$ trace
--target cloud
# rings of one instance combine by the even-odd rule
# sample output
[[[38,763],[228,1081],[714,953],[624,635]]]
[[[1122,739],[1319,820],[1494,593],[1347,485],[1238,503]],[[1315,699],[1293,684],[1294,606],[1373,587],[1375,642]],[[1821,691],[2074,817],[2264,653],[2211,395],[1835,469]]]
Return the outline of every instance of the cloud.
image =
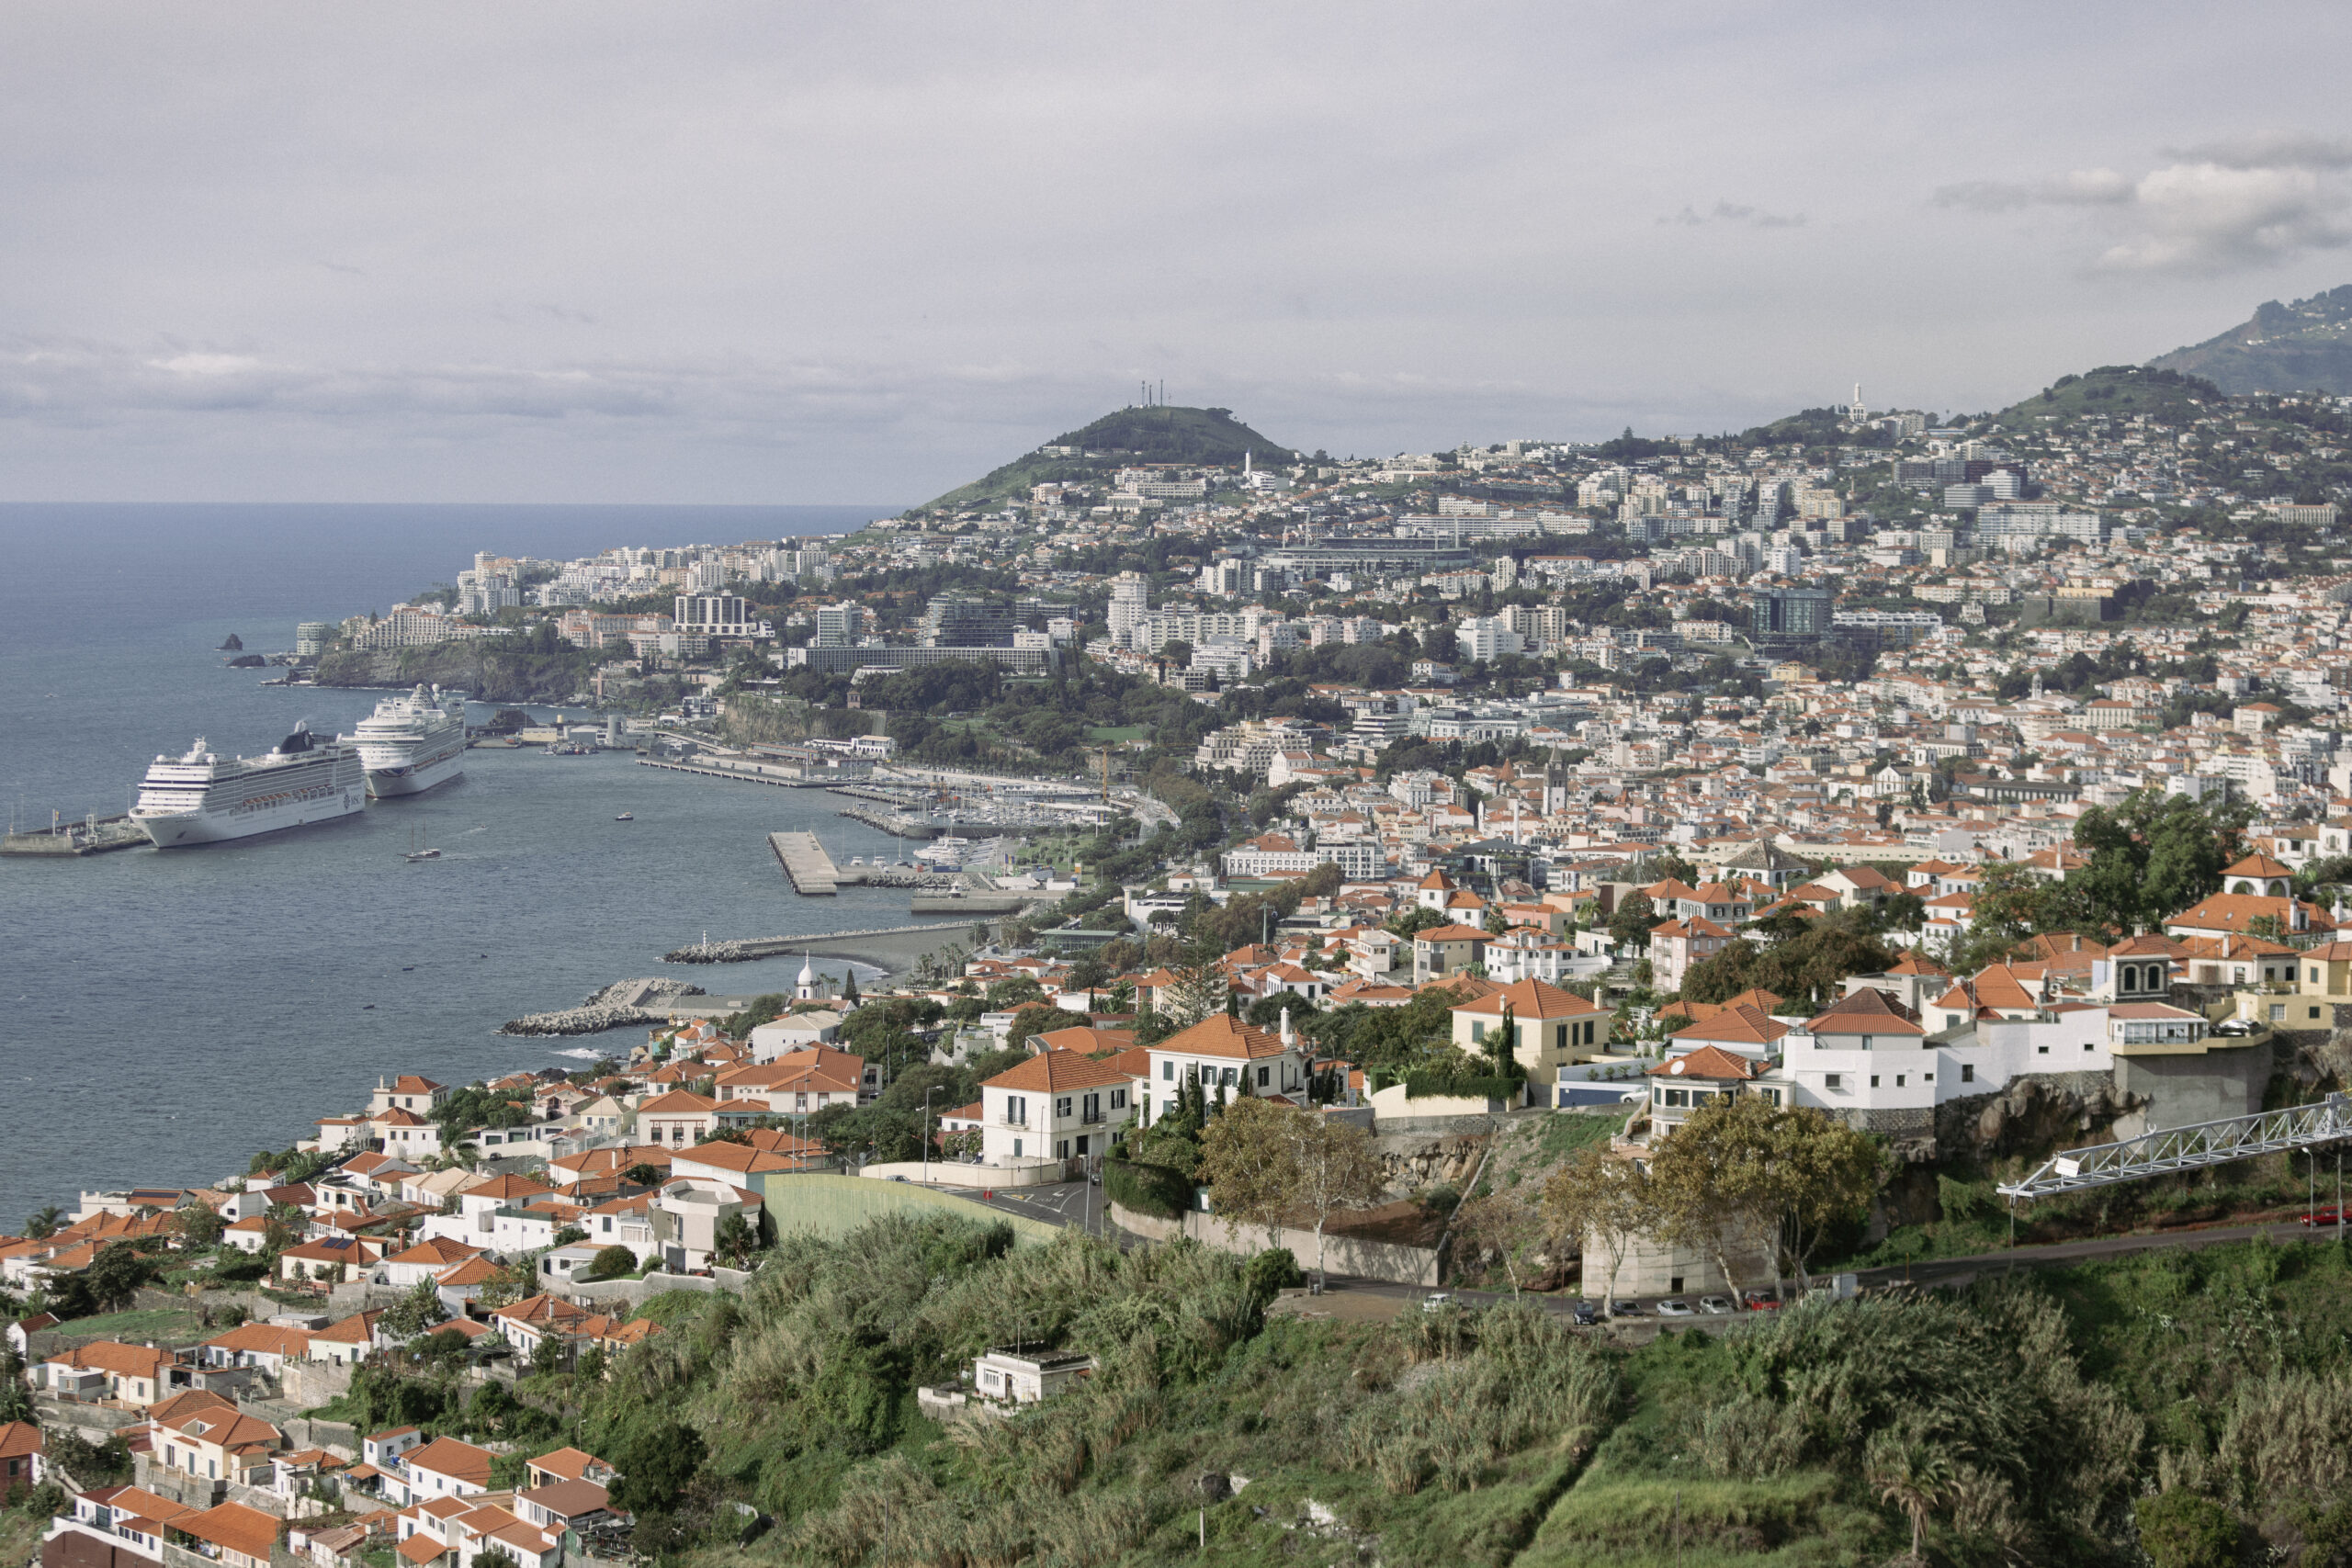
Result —
[[[2078,208],[2090,212],[2108,241],[2096,258],[2098,268],[2114,272],[2213,276],[2271,265],[2307,253],[2352,244],[2352,194],[2345,176],[2352,168],[2352,142],[2285,133],[2268,134],[2170,152],[2175,161],[2133,178],[2102,167],[2027,184],[1977,181],[1944,186],[1933,194],[1936,206],[1991,213],[2039,207]]]
[[[1808,219],[1803,211],[1791,215],[1776,214],[1758,208],[1719,200],[1704,216],[1687,204],[1677,213],[1657,219],[1657,225],[1697,227],[1716,222],[1729,222],[1760,229],[1796,228],[1804,226]]]

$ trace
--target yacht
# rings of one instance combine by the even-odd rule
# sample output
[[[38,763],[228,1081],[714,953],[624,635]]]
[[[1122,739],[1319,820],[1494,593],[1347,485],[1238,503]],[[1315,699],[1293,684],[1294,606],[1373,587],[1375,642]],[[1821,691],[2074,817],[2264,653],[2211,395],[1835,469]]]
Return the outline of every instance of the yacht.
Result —
[[[365,809],[368,780],[357,749],[338,740],[322,741],[300,723],[293,732],[263,756],[224,758],[208,750],[208,741],[199,736],[187,752],[175,759],[158,754],[143,779],[130,818],[159,848],[181,847],[244,838],[348,816]]]
[[[423,793],[462,774],[467,736],[464,696],[420,684],[409,694],[383,699],[353,734],[340,738],[343,744],[357,747],[365,766],[368,792],[379,798]]]

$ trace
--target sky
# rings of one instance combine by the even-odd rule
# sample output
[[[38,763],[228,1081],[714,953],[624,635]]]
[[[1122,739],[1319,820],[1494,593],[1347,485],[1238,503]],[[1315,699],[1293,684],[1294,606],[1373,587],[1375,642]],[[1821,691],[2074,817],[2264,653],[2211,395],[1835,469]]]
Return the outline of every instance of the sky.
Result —
[[[2337,136],[2352,8],[2312,4],[1746,5],[965,4],[303,4],[19,0],[0,10],[0,501],[300,501],[915,503],[1124,403],[1148,379],[1176,403],[1226,407],[1284,445],[1373,456],[1481,442],[1730,430],[1835,399],[1940,412],[1999,407],[2072,370],[2148,358],[2242,321],[2256,305],[2352,282],[2352,139]]]

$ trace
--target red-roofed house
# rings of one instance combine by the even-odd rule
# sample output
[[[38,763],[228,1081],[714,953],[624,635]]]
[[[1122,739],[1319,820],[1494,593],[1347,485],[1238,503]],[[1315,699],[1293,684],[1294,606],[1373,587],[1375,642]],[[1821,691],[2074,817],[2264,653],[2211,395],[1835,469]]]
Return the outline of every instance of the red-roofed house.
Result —
[[[1116,1063],[1069,1051],[1045,1051],[982,1084],[984,1163],[1000,1166],[1046,1158],[1080,1157],[1106,1151],[1114,1130],[1125,1125],[1134,1114],[1132,1079]]]

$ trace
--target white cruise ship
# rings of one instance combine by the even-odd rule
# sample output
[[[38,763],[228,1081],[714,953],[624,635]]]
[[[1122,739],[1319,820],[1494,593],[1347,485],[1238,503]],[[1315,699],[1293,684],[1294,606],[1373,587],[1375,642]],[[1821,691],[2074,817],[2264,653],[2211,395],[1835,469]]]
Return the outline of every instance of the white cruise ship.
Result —
[[[462,774],[467,737],[465,698],[459,694],[444,694],[438,687],[417,686],[410,694],[382,699],[370,716],[359,723],[355,733],[340,737],[341,743],[357,748],[366,770],[368,790],[378,798],[423,793]]]
[[[239,839],[345,817],[366,808],[366,774],[356,749],[337,741],[321,741],[302,724],[263,757],[224,758],[208,750],[203,737],[178,760],[158,754],[143,779],[130,818],[160,849]]]

